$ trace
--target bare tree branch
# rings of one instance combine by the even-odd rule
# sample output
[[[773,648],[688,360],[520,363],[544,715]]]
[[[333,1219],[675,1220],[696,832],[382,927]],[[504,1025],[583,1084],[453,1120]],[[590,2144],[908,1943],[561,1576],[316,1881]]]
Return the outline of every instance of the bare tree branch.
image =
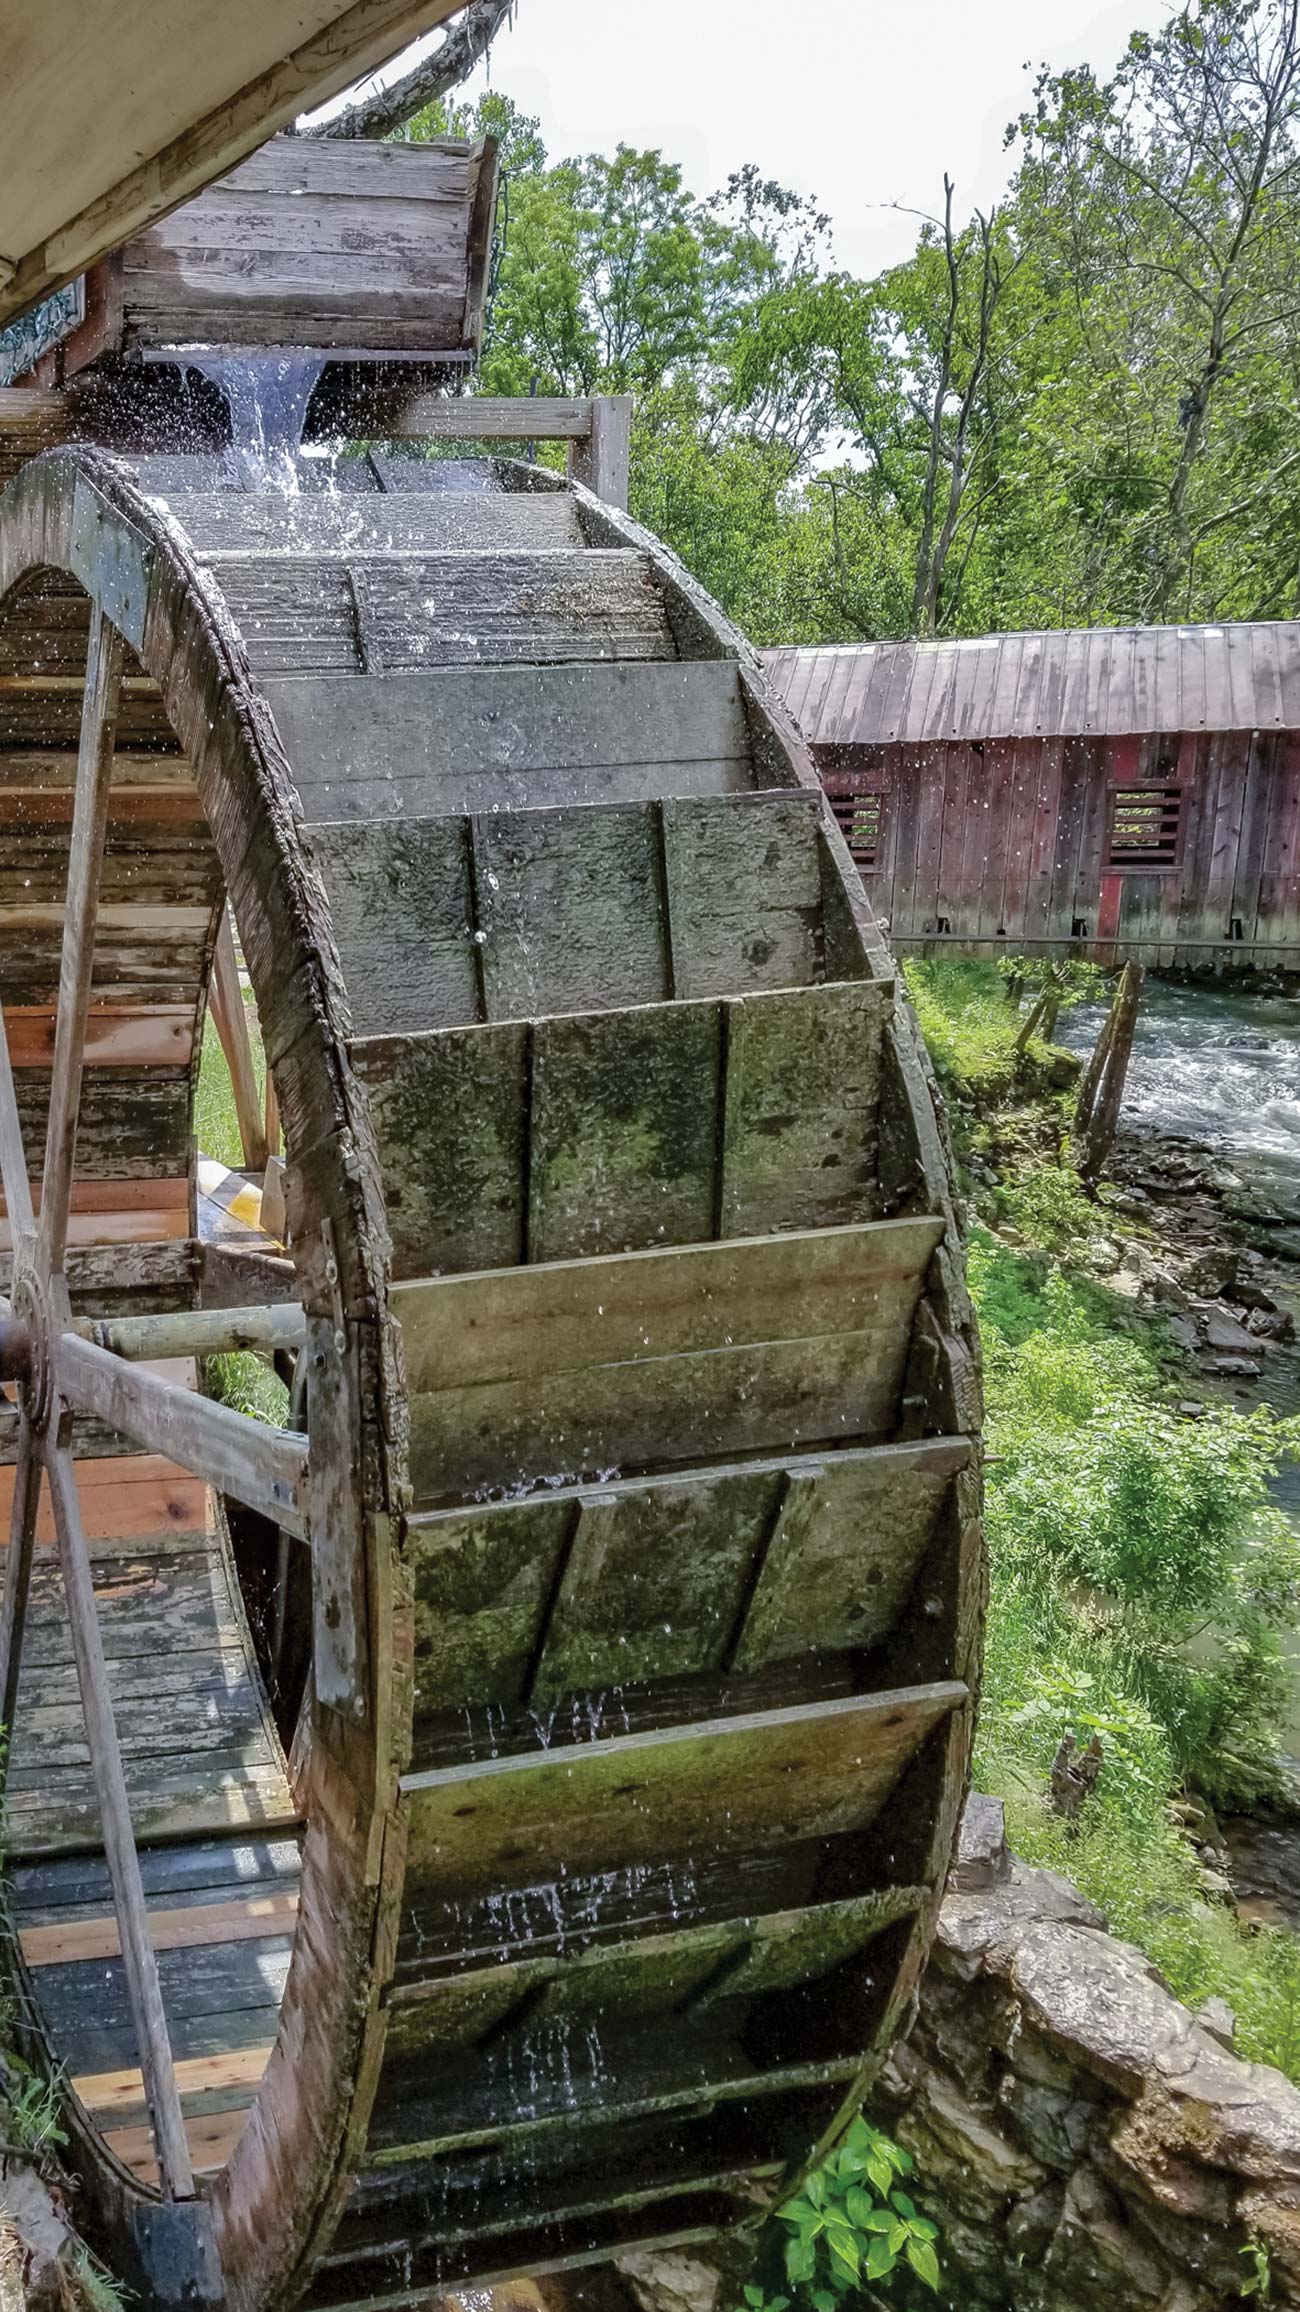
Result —
[[[470,0],[441,45],[392,87],[377,89],[332,118],[297,128],[292,132],[305,137],[337,139],[379,139],[387,136],[467,78],[482,59],[512,7],[514,0]]]

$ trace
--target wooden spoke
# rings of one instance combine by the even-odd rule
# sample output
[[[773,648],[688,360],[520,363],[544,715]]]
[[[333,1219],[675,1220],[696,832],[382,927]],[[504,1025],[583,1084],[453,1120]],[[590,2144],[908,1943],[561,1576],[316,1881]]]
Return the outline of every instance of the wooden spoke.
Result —
[[[0,1612],[0,1722],[7,1731],[13,1728],[22,1650],[42,1468],[39,1448],[25,1410],[21,1417],[2,1605]]]
[[[3,1188],[15,1257],[29,1248],[34,1234],[34,1219],[31,1191],[3,1009],[0,1005],[0,1184]]]
[[[131,1822],[125,1774],[107,1684],[107,1672],[71,1452],[51,1430],[44,1447],[67,1610],[128,1991],[162,2184],[169,2197],[190,2198],[194,2185],[157,1966],[149,1931],[142,1881]]]
[[[62,1270],[69,1221],[87,1013],[92,975],[99,885],[106,830],[122,657],[122,639],[101,607],[92,606],[69,860],[66,908],[41,1204],[40,1259],[46,1275]]]
[[[245,1006],[238,974],[229,910],[223,908],[215,943],[210,1008],[229,1071],[245,1166],[251,1173],[264,1170],[269,1149],[263,1105],[258,1093]]]
[[[140,1368],[67,1331],[58,1339],[55,1386],[71,1410],[94,1415],[151,1451],[161,1453],[299,1537],[307,1533],[303,1499],[307,1462],[306,1437],[271,1427]]]

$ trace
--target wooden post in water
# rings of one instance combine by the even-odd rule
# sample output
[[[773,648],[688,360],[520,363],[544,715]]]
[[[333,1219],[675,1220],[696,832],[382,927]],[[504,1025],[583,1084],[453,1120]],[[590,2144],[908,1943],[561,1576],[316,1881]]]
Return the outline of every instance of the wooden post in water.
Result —
[[[1100,1177],[1114,1144],[1145,977],[1144,967],[1131,962],[1124,967],[1112,1006],[1079,1089],[1074,1128],[1079,1172],[1086,1183],[1093,1186]]]

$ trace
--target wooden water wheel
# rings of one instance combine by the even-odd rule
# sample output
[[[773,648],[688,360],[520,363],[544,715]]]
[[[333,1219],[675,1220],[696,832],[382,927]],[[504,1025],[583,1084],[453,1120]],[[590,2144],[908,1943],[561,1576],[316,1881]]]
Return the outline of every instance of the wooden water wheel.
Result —
[[[3,1626],[14,1962],[33,2039],[61,2066],[86,2218],[147,2299],[352,2308],[754,2223],[862,2100],[923,1964],[966,1773],[979,1620],[975,1372],[943,1151],[911,1017],[804,753],[741,641],[655,542],[583,491],[528,468],[355,461],[350,493],[283,500],[193,487],[193,469],[58,450],[31,462],[0,499],[1,1166],[12,1244],[10,1527]],[[192,1130],[205,986],[228,893],[284,1118],[291,1269],[270,1244],[235,1260],[195,1241]],[[295,1724],[273,1716],[231,1546],[232,1527],[265,1541],[309,1667]],[[245,1342],[296,1352],[291,1427],[270,1427],[195,1393],[192,1358]]]

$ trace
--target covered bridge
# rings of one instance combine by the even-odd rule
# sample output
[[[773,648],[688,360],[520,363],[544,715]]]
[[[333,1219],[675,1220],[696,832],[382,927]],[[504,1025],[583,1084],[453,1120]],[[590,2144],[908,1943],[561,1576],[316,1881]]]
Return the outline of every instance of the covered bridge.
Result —
[[[974,639],[781,649],[766,653],[770,676],[805,734],[864,881],[897,949],[987,954],[1009,950],[1151,964],[1300,967],[1300,621],[1029,632]]]

